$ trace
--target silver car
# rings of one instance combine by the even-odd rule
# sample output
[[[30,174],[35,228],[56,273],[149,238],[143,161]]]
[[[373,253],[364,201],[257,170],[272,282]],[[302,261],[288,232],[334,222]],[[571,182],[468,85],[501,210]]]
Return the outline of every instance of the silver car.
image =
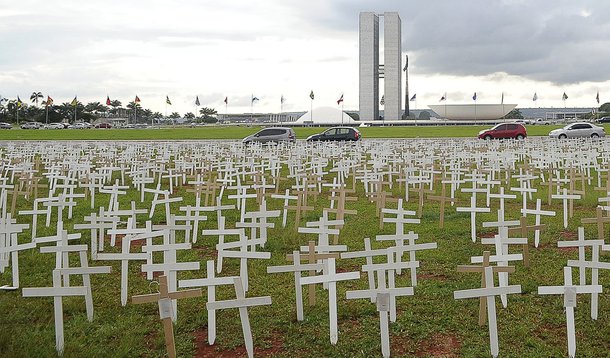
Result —
[[[553,130],[549,133],[549,137],[562,139],[565,138],[580,138],[584,137],[597,138],[605,136],[605,132],[603,127],[597,126],[593,124],[585,122],[578,122],[569,124],[562,128]]]
[[[261,130],[258,132],[243,139],[242,143],[246,144],[254,142],[266,143],[267,142],[275,142],[275,143],[284,141],[295,142],[296,138],[294,130],[292,128],[280,127],[270,127]]]

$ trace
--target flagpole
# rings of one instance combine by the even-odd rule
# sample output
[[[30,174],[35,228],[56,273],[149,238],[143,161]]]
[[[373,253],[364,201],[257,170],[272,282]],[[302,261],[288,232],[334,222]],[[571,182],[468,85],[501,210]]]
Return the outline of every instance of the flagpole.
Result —
[[[312,100],[310,95],[310,120],[311,124],[309,125],[313,125],[313,98]]]
[[[45,121],[48,126],[48,102],[47,100],[46,111],[46,119]]]
[[[341,121],[342,125],[343,125],[344,108],[344,101],[342,101],[341,104]]]
[[[253,118],[253,107],[254,97],[252,93],[251,100],[251,114],[250,121],[252,124]]]

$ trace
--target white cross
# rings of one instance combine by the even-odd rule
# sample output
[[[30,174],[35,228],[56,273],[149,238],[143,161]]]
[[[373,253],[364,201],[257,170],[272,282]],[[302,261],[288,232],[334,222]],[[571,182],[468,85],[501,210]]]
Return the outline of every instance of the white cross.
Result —
[[[541,209],[541,199],[536,199],[536,210],[528,209],[522,210],[521,212],[524,216],[527,214],[535,215],[535,226],[540,226],[540,222],[541,216],[554,216],[557,214],[553,211],[545,211]],[[539,247],[540,235],[540,229],[535,229],[535,247]]]
[[[19,288],[19,268],[18,255],[19,251],[31,249],[36,247],[36,243],[32,242],[23,244],[18,244],[18,235],[28,228],[28,225],[24,224],[17,224],[9,212],[4,219],[0,218],[0,273],[4,272],[4,268],[8,266],[10,260],[12,263],[12,286],[5,285],[0,287],[0,290],[14,290]]]
[[[327,269],[327,274],[315,276],[305,277],[301,279],[301,284],[306,285],[320,283],[328,283],[328,289],[330,333],[330,338],[331,344],[335,345],[338,341],[337,308],[336,285],[338,281],[342,281],[358,279],[360,278],[360,273],[356,272],[336,273],[335,260],[334,258],[330,258],[326,261]]]
[[[248,292],[248,259],[271,259],[271,252],[255,252],[256,245],[262,245],[262,239],[247,239],[247,236],[243,232],[242,228],[238,241],[220,243],[216,245],[216,249],[218,252],[218,257],[219,263],[222,258],[240,258],[240,277],[243,283],[243,289]],[[249,246],[251,247],[251,251],[247,251]],[[231,249],[238,249],[237,251]]]
[[[580,195],[576,194],[572,194],[568,195],[566,190],[568,189],[564,188],[562,194],[555,195],[551,195],[553,199],[562,199],[563,201],[563,220],[564,228],[568,228],[568,200],[580,199],[581,197]]]
[[[249,358],[252,358],[254,353],[252,337],[250,325],[247,308],[256,306],[269,305],[272,303],[271,297],[267,296],[250,298],[246,298],[244,290],[240,278],[234,278],[234,286],[236,294],[236,300],[229,300],[212,302],[208,302],[206,306],[208,310],[215,310],[233,308],[238,308],[239,310],[245,344],[248,355]]]
[[[216,302],[216,286],[225,285],[233,285],[234,283],[235,276],[223,277],[215,277],[214,260],[208,260],[206,264],[207,270],[207,278],[195,279],[178,280],[178,287],[182,288],[199,287],[207,287],[207,302]],[[210,345],[214,344],[216,337],[216,309],[208,309],[208,342]]]
[[[63,307],[62,298],[69,296],[85,296],[87,293],[87,288],[83,286],[79,287],[61,287],[61,273],[57,270],[53,270],[53,287],[23,288],[22,293],[23,297],[54,297],[54,316],[55,326],[56,348],[57,352],[61,356],[64,350],[64,335],[63,312]]]
[[[374,270],[377,276],[378,285],[377,289],[350,291],[346,291],[346,299],[359,299],[368,298],[377,303],[377,310],[379,313],[382,354],[385,358],[390,357],[389,326],[388,317],[388,311],[390,311],[391,302],[398,296],[410,296],[414,294],[414,291],[412,287],[395,288],[388,288],[386,284],[386,271],[382,268]],[[389,275],[393,276],[393,272]]]
[[[568,346],[568,353],[570,357],[575,357],[576,349],[575,318],[574,315],[574,311],[577,301],[576,294],[598,294],[602,292],[602,285],[580,285],[574,286],[572,283],[572,274],[571,267],[564,267],[564,286],[538,286],[538,294],[543,295],[559,294],[564,296],[564,306],[566,314]]]
[[[584,227],[578,227],[578,240],[574,241],[558,241],[557,243],[558,247],[578,247],[579,256],[578,260],[568,260],[568,266],[573,267],[577,267],[579,270],[579,285],[586,285],[586,269],[591,268],[591,285],[598,285],[599,279],[599,269],[603,269],[610,270],[610,263],[599,261],[600,250],[604,244],[604,240],[585,240]],[[591,319],[596,320],[598,316],[598,293],[592,293],[591,300]],[[585,252],[586,247],[591,247],[592,253],[591,261],[586,261]]]
[[[299,251],[293,251],[293,265],[277,266],[267,266],[267,273],[278,273],[293,272],[295,281],[295,289],[297,313],[297,321],[303,321],[304,317],[303,310],[303,305],[301,277],[303,271],[317,271],[322,270],[324,265],[322,263],[308,264],[301,264]]]
[[[272,194],[271,197],[275,199],[284,199],[284,203],[282,213],[282,227],[284,228],[286,227],[287,215],[288,208],[289,204],[289,200],[296,200],[299,198],[295,195],[289,195],[290,189],[286,189],[285,193],[284,195],[276,194]]]
[[[454,299],[479,298],[486,297],[487,301],[487,315],[489,331],[491,353],[493,357],[497,357],[499,353],[496,311],[495,300],[495,296],[510,294],[521,293],[521,285],[513,285],[505,287],[494,287],[493,272],[493,267],[486,267],[484,272],[486,285],[484,288],[454,291]]]
[[[473,242],[476,242],[476,213],[486,213],[490,212],[490,208],[486,207],[481,208],[476,206],[476,196],[472,195],[470,202],[470,207],[457,207],[456,210],[458,212],[471,212],[471,238]]]

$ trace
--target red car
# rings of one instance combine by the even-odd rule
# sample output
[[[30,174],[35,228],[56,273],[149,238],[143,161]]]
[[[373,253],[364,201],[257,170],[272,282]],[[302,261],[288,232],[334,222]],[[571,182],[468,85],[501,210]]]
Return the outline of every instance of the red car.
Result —
[[[522,124],[514,123],[501,123],[490,129],[480,131],[477,138],[486,140],[493,139],[505,139],[510,138],[519,139],[523,139],[527,137],[527,133],[526,129]]]
[[[95,126],[95,128],[103,128],[108,129],[112,128],[112,125],[110,123],[104,122],[102,123],[100,123]]]

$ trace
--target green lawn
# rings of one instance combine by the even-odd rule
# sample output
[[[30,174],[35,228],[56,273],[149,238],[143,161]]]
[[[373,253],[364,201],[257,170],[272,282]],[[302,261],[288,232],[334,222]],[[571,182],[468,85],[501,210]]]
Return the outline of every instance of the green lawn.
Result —
[[[470,241],[470,214],[456,212],[455,207],[446,207],[445,228],[439,228],[439,207],[437,202],[426,201],[422,213],[422,224],[405,226],[419,234],[419,243],[437,242],[439,248],[418,253],[418,282],[414,296],[398,298],[398,319],[389,326],[392,355],[398,357],[489,357],[488,327],[478,325],[478,299],[453,300],[453,291],[480,287],[480,275],[455,272],[458,265],[468,264],[471,257],[494,248]],[[379,317],[374,304],[367,300],[345,300],[345,290],[367,289],[366,274],[361,273],[361,279],[337,284],[339,340],[335,347],[329,343],[328,293],[318,284],[316,290],[317,303],[313,306],[305,305],[303,322],[296,322],[293,274],[266,274],[266,266],[287,265],[285,255],[314,239],[315,235],[297,234],[294,225],[294,213],[290,211],[287,228],[281,228],[281,219],[270,219],[276,226],[268,231],[269,241],[265,247],[272,255],[270,260],[249,260],[250,290],[247,297],[272,296],[273,305],[249,309],[256,357],[380,357]],[[557,217],[541,219],[548,228],[542,233],[540,248],[530,247],[531,267],[516,262],[516,272],[510,276],[510,283],[522,285],[522,293],[509,296],[507,309],[502,308],[497,298],[498,326],[501,357],[563,357],[567,355],[566,326],[562,296],[538,296],[537,286],[563,284],[563,268],[568,259],[578,260],[578,250],[557,248],[558,240],[574,240],[581,219],[595,216],[595,208],[601,192],[593,190],[596,179],[586,187],[586,198],[575,202],[574,215],[567,230],[563,228],[561,201],[546,205],[547,188],[534,182],[539,191],[532,196],[544,200],[543,210],[555,210]],[[165,357],[163,331],[156,304],[120,306],[120,263],[113,261],[89,261],[92,266],[111,265],[112,273],[92,277],[95,318],[91,323],[86,319],[84,298],[64,298],[65,357]],[[53,298],[21,298],[21,290],[0,293],[0,357],[54,357]],[[238,310],[218,311],[216,345],[207,346],[207,315],[205,298],[182,299],[178,304],[178,322],[174,327],[178,356],[219,357],[245,357]],[[583,357],[607,357],[610,347],[610,295],[605,291],[600,297],[598,321],[591,321],[589,295],[579,295],[576,313],[577,355]],[[350,251],[364,250],[364,237],[372,238],[374,249],[390,246],[373,240],[376,235],[394,233],[394,225],[387,224],[380,230],[374,204],[367,200],[362,182],[356,184],[356,201],[347,203],[347,208],[357,210],[357,215],[348,215],[338,243],[347,245]],[[19,260],[22,288],[51,286],[51,272],[55,265],[55,256],[35,250],[21,251]],[[218,238],[200,236],[192,249],[178,252],[178,262],[199,261],[202,271],[179,273],[179,279],[204,278],[206,261],[216,259],[215,245]],[[156,292],[140,271],[142,262],[130,262],[129,267],[129,296]],[[74,218],[65,222],[65,228],[72,233],[73,225],[108,203],[109,194],[96,194],[96,208],[92,209],[89,200],[81,200],[74,209]],[[323,209],[330,206],[328,187],[308,203],[316,209],[305,214],[300,223],[319,220]],[[498,200],[493,200],[490,213],[477,215],[479,236],[492,237],[495,230],[481,228],[481,222],[497,220]],[[134,200],[139,208],[149,208],[153,195],[147,194],[144,204],[139,202],[139,192],[132,187],[120,199],[121,208],[127,208]],[[187,186],[178,188],[172,197],[183,196],[183,203],[172,203],[172,212],[179,213],[178,207],[195,203],[194,195]],[[337,267],[340,272],[358,271],[365,260],[338,260]],[[225,259],[222,276],[239,275],[239,259]],[[521,199],[507,201],[507,220],[518,220]],[[57,218],[54,213],[51,228],[45,226],[43,217],[38,218],[38,236],[52,235]],[[235,294],[226,286],[218,289],[217,299],[233,299]],[[165,223],[164,208],[158,206],[152,219],[154,224]],[[239,220],[239,211],[225,211],[228,228]],[[216,229],[216,213],[209,213],[207,221],[199,229]],[[31,210],[33,201],[19,197],[16,210]],[[405,209],[418,210],[417,193],[412,193]],[[610,273],[600,269],[600,285],[610,287]],[[397,287],[410,286],[409,273],[397,277]],[[468,206],[470,194],[457,193],[458,206]],[[395,184],[390,190],[395,198],[405,198],[404,189]],[[90,230],[82,230],[82,238],[72,244],[90,244]],[[0,277],[0,285],[11,283],[11,272],[8,268]],[[596,225],[586,225],[587,239],[597,237]],[[269,199],[268,209],[282,209],[282,201]],[[102,133],[157,133],[162,131],[98,131]],[[418,130],[418,128],[372,128],[376,131]],[[29,242],[30,230],[19,236],[20,243]],[[18,222],[31,224],[31,216],[18,216]],[[281,181],[281,193],[291,185],[293,181]],[[610,252],[601,254],[601,261],[610,262]],[[247,207],[250,212],[258,208],[252,200]],[[109,247],[107,238],[106,252],[118,252],[118,248]],[[254,131],[254,128],[230,128],[229,130]],[[140,224],[149,219],[146,214],[139,217]],[[436,181],[436,195],[440,194],[440,183]],[[81,278],[73,277],[73,285],[79,284]],[[522,252],[519,247],[510,249],[512,253]],[[528,224],[533,224],[534,218],[529,215]],[[76,265],[76,258],[72,256],[71,265]],[[94,130],[75,133],[99,133]],[[480,195],[479,207],[485,205]],[[182,234],[178,234],[177,241],[182,242]],[[225,198],[224,204],[235,203]],[[333,173],[326,177],[332,182]],[[514,180],[508,187],[519,184]]]
[[[181,140],[226,139],[240,139],[258,131],[262,127],[230,126],[207,126],[205,127],[167,127],[156,129],[111,129],[65,130],[29,130],[13,129],[0,131],[0,140]],[[359,128],[364,138],[413,138],[458,137],[475,137],[480,130],[490,128],[490,126],[399,126],[395,127],[375,127]],[[295,127],[297,138],[304,139],[308,136],[323,131],[324,127]],[[561,126],[527,126],[529,136],[546,136],[550,130]]]

